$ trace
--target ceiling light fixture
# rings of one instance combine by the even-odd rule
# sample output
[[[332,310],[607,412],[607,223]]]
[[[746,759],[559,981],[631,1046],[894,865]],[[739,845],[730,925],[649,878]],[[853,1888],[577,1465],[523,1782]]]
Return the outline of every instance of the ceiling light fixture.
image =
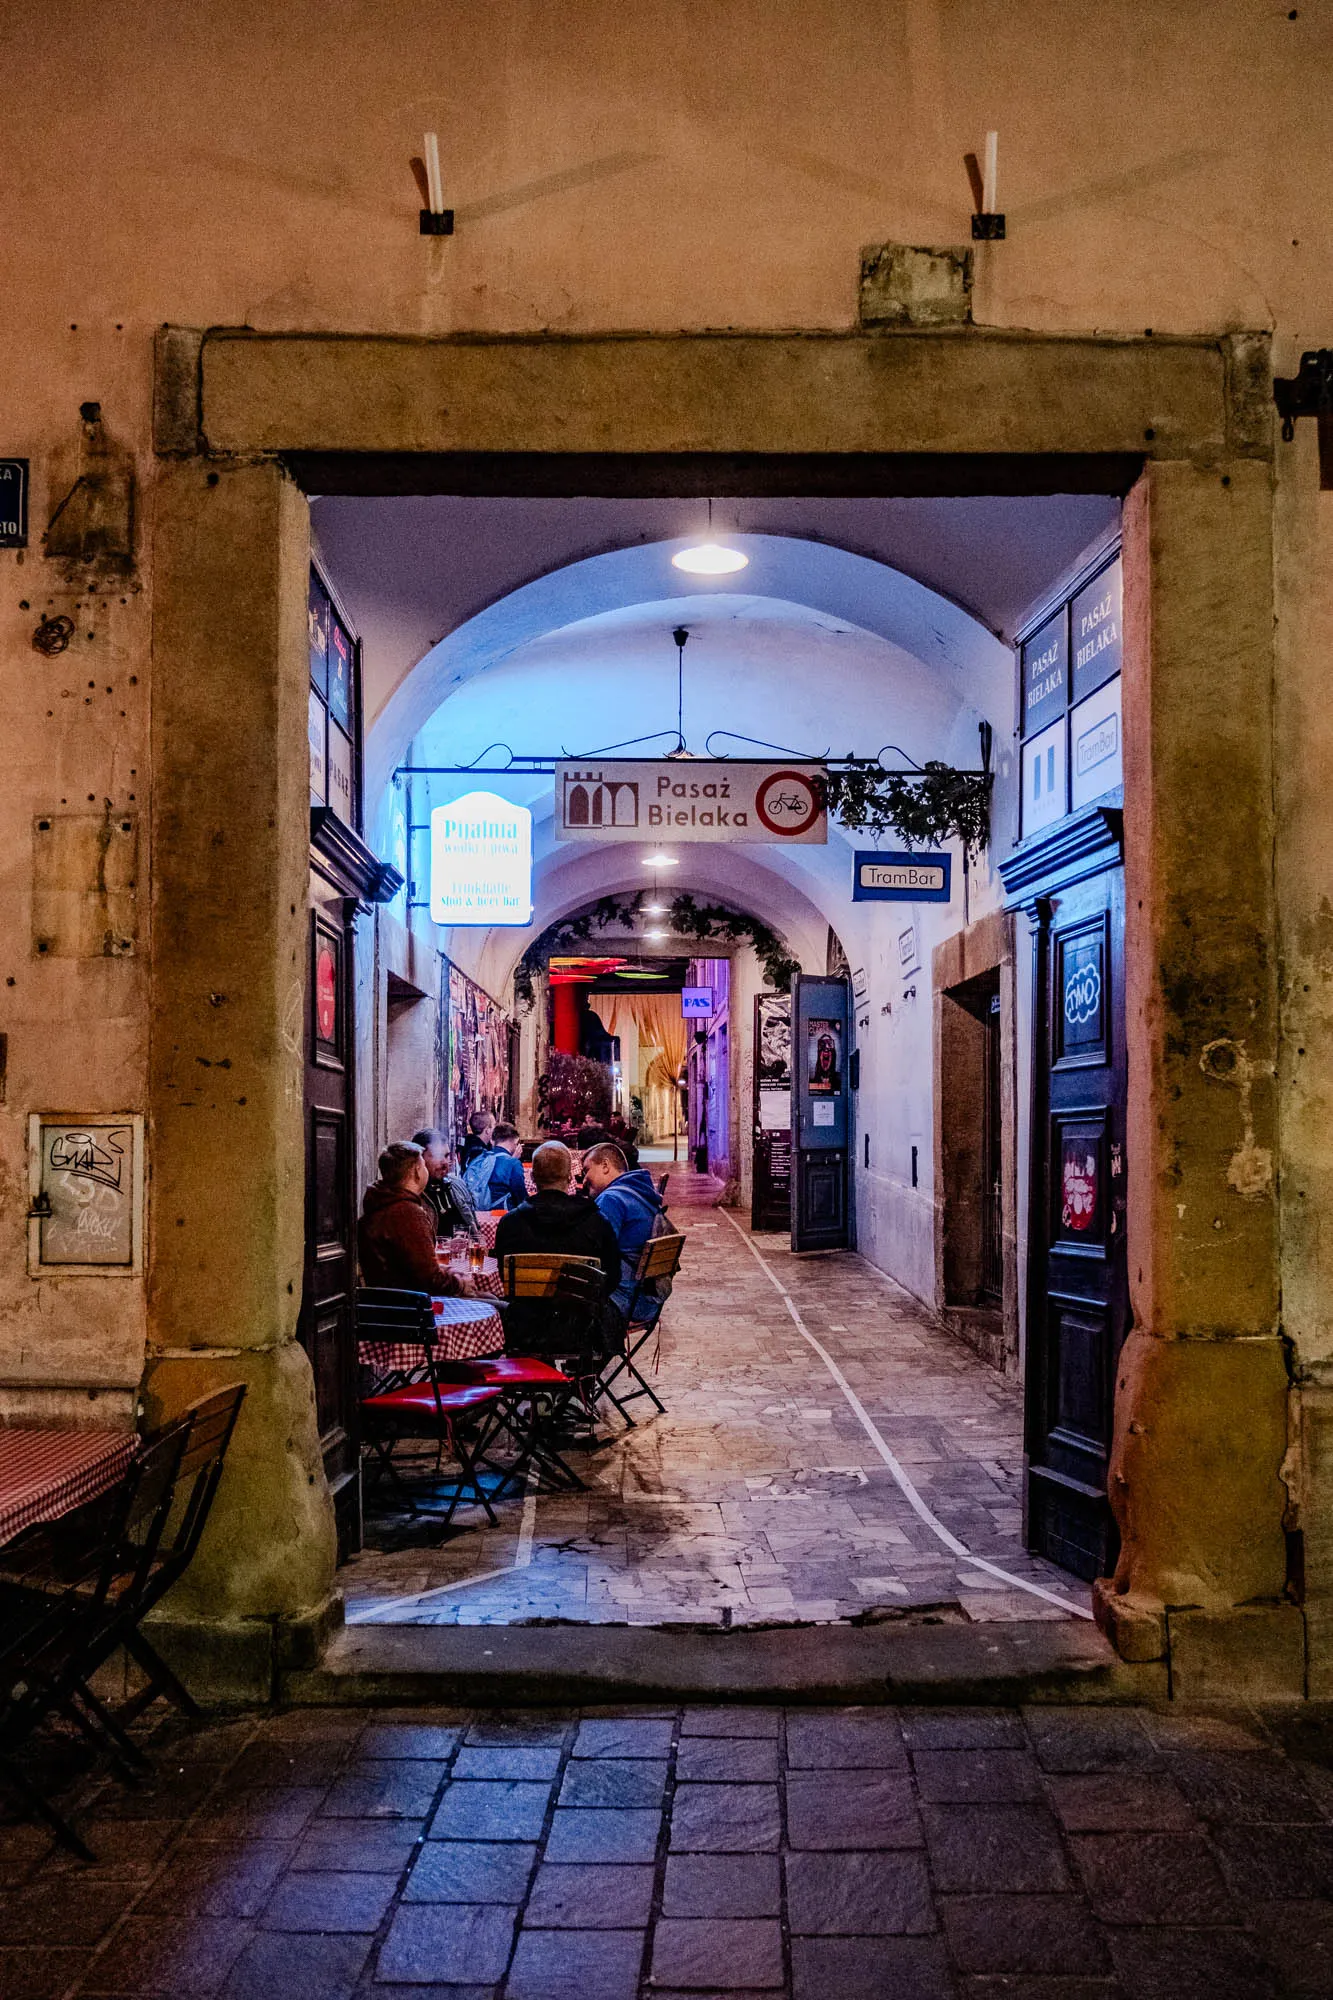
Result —
[[[727,547],[712,540],[712,498],[708,502],[708,537],[702,542],[693,544],[677,552],[671,559],[673,567],[693,575],[718,576],[737,572],[748,566],[749,559],[742,551]]]
[[[662,852],[656,852],[643,858],[643,865],[652,868],[670,867],[679,865],[678,858]]]
[[[643,933],[645,941],[661,941],[667,938],[668,932],[661,928],[654,928]]]

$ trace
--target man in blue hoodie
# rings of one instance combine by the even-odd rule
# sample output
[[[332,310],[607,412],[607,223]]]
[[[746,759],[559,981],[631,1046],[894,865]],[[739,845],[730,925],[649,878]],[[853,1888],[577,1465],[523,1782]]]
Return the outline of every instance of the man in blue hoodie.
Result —
[[[623,1319],[627,1319],[635,1288],[634,1273],[641,1253],[665,1207],[647,1168],[629,1170],[621,1149],[610,1142],[594,1146],[584,1157],[584,1181],[598,1208],[615,1232],[621,1259],[621,1279],[610,1300]]]

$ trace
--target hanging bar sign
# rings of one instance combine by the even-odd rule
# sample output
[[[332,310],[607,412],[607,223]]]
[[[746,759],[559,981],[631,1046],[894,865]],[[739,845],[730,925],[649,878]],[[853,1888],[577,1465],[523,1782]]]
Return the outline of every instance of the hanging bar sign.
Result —
[[[881,852],[857,851],[854,856],[853,901],[876,900],[948,903],[951,897],[951,855],[947,853]]]
[[[27,459],[8,458],[0,460],[0,547],[26,547],[28,539],[28,483],[29,463]]]

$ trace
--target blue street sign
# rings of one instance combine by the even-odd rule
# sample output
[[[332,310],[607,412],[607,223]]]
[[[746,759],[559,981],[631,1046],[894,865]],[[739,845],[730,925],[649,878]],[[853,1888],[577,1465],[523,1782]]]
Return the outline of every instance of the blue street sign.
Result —
[[[853,901],[874,900],[948,903],[951,897],[951,855],[947,853],[858,851],[854,854]]]

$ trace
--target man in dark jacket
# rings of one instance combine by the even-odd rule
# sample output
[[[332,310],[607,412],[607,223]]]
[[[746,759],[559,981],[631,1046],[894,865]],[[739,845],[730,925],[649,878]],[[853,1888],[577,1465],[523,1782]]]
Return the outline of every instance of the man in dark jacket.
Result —
[[[665,1207],[646,1168],[629,1169],[620,1148],[607,1142],[594,1148],[584,1159],[584,1182],[600,1213],[615,1233],[620,1257],[619,1278],[610,1300],[623,1319],[627,1317],[635,1289],[634,1273],[641,1253]]]
[[[570,1194],[573,1163],[569,1148],[552,1140],[537,1149],[532,1162],[535,1195],[502,1218],[496,1228],[495,1253],[502,1269],[505,1256],[536,1252],[597,1258],[608,1291],[620,1281],[620,1256],[614,1234],[590,1198]],[[506,1347],[510,1352],[540,1351],[549,1345],[550,1309],[540,1301],[516,1300],[506,1312]]]
[[[452,1155],[447,1136],[435,1127],[413,1133],[413,1143],[422,1148],[429,1177],[424,1196],[435,1211],[437,1236],[446,1237],[463,1232],[477,1239],[480,1234],[472,1198],[461,1175],[450,1171]]]
[[[496,1122],[494,1114],[482,1109],[469,1114],[467,1134],[464,1139],[459,1162],[460,1172],[464,1172],[476,1155],[489,1150]]]
[[[429,1177],[421,1146],[400,1141],[389,1146],[378,1158],[380,1179],[366,1191],[357,1233],[361,1275],[365,1285],[423,1292],[436,1296],[474,1296],[473,1288],[437,1266],[435,1246],[435,1213],[424,1194]]]

